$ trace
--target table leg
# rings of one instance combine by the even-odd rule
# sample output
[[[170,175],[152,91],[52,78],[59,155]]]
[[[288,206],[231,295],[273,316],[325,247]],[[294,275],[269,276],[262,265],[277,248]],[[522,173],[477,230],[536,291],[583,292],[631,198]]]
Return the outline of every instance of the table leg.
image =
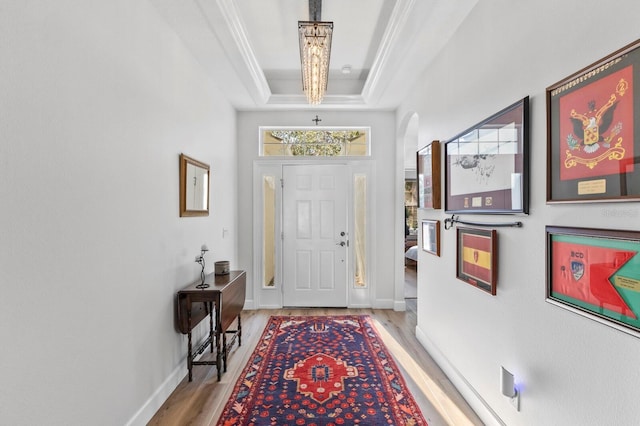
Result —
[[[227,346],[226,331],[223,331],[222,334],[223,338],[223,342],[222,346],[223,350],[223,364],[224,372],[227,372],[227,356],[228,348]]]
[[[216,357],[217,377],[219,382],[221,379],[222,370],[221,366],[222,362],[222,355],[220,338],[222,331],[221,319],[220,310],[220,303],[216,303],[215,307],[216,323]]]
[[[211,344],[210,350],[212,354],[214,351],[214,343],[213,339],[214,335],[213,320],[213,313],[212,309],[213,303],[209,301],[209,308],[210,330],[209,336]]]
[[[187,360],[188,366],[188,381],[191,382],[192,380],[192,364],[193,360],[192,349],[192,344],[191,321],[191,311],[190,304],[188,304],[187,311],[187,319],[188,339],[188,356]]]

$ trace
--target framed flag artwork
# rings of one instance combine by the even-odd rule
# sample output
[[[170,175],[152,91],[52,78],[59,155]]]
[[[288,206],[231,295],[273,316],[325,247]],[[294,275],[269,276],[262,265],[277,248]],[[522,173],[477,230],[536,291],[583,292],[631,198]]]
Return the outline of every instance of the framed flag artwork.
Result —
[[[528,148],[529,144],[529,98],[525,97],[449,140],[444,144],[445,170],[445,213],[528,214],[529,186]]]
[[[436,220],[422,220],[422,249],[427,252],[436,256],[440,256],[440,221]]]
[[[546,226],[546,282],[546,301],[607,325],[612,326],[640,338],[640,231],[629,231]]]
[[[440,145],[439,141],[434,141],[421,149],[417,153],[417,170],[418,192],[418,208],[437,209],[441,209],[441,158]]]
[[[635,83],[640,82],[640,39],[546,89],[547,115],[547,203],[611,202],[640,200],[640,86],[636,90]]]
[[[457,250],[456,273],[457,278],[482,290],[492,295],[496,295],[497,273],[497,230],[476,228],[457,227]]]

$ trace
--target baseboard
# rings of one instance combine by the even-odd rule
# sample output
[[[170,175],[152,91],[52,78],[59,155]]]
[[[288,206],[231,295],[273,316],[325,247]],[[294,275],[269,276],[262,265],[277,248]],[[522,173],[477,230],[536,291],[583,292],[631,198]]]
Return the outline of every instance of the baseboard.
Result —
[[[145,426],[156,413],[188,373],[186,362],[179,364],[167,378],[126,424],[126,426]]]
[[[460,393],[474,411],[487,426],[495,425],[496,426],[505,426],[505,424],[496,413],[457,369],[448,360],[425,334],[420,327],[416,326],[416,338],[423,346],[449,379],[449,380]]]
[[[393,309],[395,305],[394,300],[390,299],[377,299],[373,301],[373,303],[371,307],[375,309]]]
[[[395,301],[394,304],[393,310],[396,311],[406,311],[406,304],[405,300],[401,300],[403,301]]]

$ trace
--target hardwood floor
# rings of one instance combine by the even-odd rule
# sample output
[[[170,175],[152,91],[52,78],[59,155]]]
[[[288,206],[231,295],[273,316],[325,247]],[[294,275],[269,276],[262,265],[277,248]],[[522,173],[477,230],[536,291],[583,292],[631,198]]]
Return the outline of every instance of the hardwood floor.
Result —
[[[240,348],[235,345],[229,357],[228,370],[218,383],[215,366],[195,366],[193,370],[193,382],[188,382],[186,376],[176,389],[150,421],[147,425],[215,425],[220,414],[233,389],[235,382],[256,345],[268,320],[270,315],[302,315],[361,314],[371,316],[385,344],[394,357],[412,393],[430,426],[449,425],[482,425],[482,423],[428,354],[415,338],[416,316],[413,311],[399,312],[388,310],[360,309],[284,309],[280,310],[266,310],[244,311],[242,315],[243,335],[243,344]],[[202,357],[211,355],[206,351]]]

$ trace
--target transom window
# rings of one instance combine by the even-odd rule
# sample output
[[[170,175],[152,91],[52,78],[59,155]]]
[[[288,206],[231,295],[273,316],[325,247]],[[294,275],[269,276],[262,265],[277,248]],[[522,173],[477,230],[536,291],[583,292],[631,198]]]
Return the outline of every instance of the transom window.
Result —
[[[312,127],[308,128],[298,127],[260,127],[260,156],[328,157],[357,156],[370,156],[370,127],[339,127],[335,128],[321,127]]]

